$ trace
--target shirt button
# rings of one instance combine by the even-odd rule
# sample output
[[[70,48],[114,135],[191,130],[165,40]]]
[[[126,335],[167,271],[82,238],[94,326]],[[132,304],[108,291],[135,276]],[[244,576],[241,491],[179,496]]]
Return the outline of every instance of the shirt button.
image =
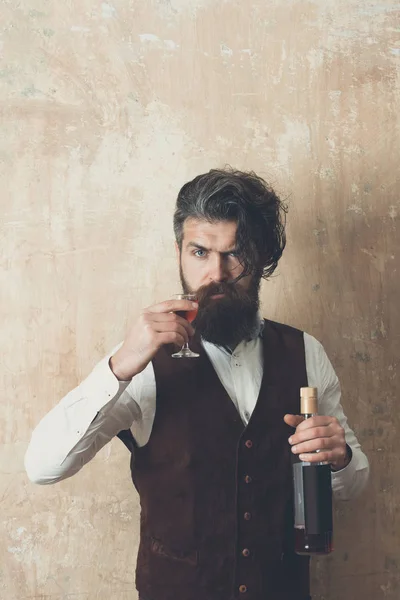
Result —
[[[247,548],[242,550],[242,554],[244,557],[248,557],[250,554],[249,548],[248,550]]]
[[[252,448],[253,444],[254,443],[250,440],[248,440],[245,442],[245,446],[248,448]]]
[[[242,593],[246,593],[247,591],[247,587],[244,585],[240,585],[239,588],[239,592]]]
[[[251,519],[251,513],[249,512],[245,512],[244,515],[244,519],[248,521]]]
[[[246,475],[244,479],[246,484],[248,484],[252,482],[252,480],[251,476],[247,475]]]

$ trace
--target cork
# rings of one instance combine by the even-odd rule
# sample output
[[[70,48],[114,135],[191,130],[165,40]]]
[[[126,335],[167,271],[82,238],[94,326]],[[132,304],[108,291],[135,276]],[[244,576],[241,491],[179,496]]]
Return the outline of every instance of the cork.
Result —
[[[300,394],[301,406],[300,410],[301,414],[318,414],[318,392],[317,388],[309,387],[305,387],[300,389]]]

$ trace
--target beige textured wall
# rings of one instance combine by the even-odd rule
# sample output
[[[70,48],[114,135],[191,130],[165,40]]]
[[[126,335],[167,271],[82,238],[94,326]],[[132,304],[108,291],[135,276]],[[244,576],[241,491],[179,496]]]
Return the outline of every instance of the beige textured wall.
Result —
[[[36,487],[27,481],[22,462],[31,431],[39,418],[76,384],[123,335],[127,325],[140,307],[179,291],[174,259],[171,216],[177,190],[186,180],[207,169],[227,163],[265,175],[289,201],[289,243],[277,277],[263,287],[265,314],[305,329],[323,341],[342,380],[346,410],[372,463],[371,487],[361,500],[337,508],[336,553],[314,564],[314,593],[317,600],[394,600],[400,598],[399,505],[400,468],[398,441],[399,295],[400,5],[393,1],[339,0],[312,1],[254,0],[129,0],[52,2],[48,0],[4,0],[0,5],[0,76],[1,296],[0,595],[2,599],[136,600],[134,576],[138,510],[137,499],[129,481],[128,455],[119,441],[112,442],[76,477],[53,487]]]

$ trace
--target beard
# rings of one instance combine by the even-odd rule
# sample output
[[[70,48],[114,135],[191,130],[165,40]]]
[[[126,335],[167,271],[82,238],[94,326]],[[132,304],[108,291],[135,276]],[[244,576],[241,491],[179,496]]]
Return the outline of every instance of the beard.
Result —
[[[204,340],[220,346],[226,346],[233,350],[240,342],[252,339],[257,326],[257,318],[259,307],[259,299],[260,277],[253,276],[248,289],[246,290],[236,283],[213,282],[194,291],[188,286],[181,269],[180,273],[182,286],[185,293],[195,293],[199,304],[198,313],[193,323],[196,333],[199,333]],[[213,295],[224,294],[224,298],[212,299]]]

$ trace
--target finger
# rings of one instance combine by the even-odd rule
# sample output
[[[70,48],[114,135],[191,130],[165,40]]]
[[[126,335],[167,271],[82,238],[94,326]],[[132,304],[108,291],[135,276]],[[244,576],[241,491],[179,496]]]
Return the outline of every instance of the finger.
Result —
[[[148,307],[144,312],[151,313],[165,313],[178,311],[191,310],[198,308],[198,303],[187,300],[181,300],[173,299]]]
[[[189,336],[194,336],[194,330],[190,323],[185,319],[181,317],[175,313],[145,313],[144,320],[149,324],[157,329],[159,323],[167,323],[171,324],[178,323],[185,328]]]
[[[299,459],[303,462],[307,462],[315,464],[315,463],[322,464],[332,464],[332,460],[333,460],[331,452],[317,453],[319,454],[311,453],[306,453],[299,455]]]
[[[174,344],[180,347],[182,347],[188,340],[183,337],[180,333],[176,332],[166,332],[164,333],[160,333],[158,337],[160,345],[160,346],[168,344]]]
[[[186,328],[178,322],[170,323],[159,322],[159,323],[154,324],[156,333],[167,334],[172,334],[170,335],[178,334],[184,341],[184,343],[188,342],[190,337]]]
[[[337,423],[337,419],[334,417],[321,415],[317,415],[304,420],[298,427],[298,431],[299,431],[316,427],[324,427],[331,426],[335,423]]]
[[[318,438],[328,438],[332,437],[337,434],[331,427],[327,426],[322,426],[306,429],[301,429],[298,427],[295,433],[289,439],[289,443],[294,445],[299,443]]]
[[[292,452],[295,454],[300,454],[321,451],[330,450],[334,449],[338,442],[335,438],[319,438],[316,439],[300,443],[292,446]]]
[[[304,420],[304,416],[287,414],[284,416],[284,420],[286,424],[294,428],[298,427],[298,425]]]

